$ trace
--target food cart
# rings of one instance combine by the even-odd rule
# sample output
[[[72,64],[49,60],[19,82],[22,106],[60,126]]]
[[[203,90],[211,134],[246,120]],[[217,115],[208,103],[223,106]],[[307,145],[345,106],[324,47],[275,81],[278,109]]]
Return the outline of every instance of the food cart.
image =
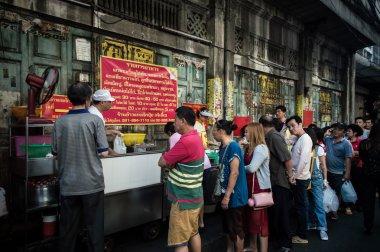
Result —
[[[153,239],[159,234],[159,225],[153,222],[165,219],[166,213],[163,206],[166,199],[164,191],[164,184],[161,178],[161,169],[157,164],[162,153],[149,151],[144,153],[129,153],[125,155],[111,156],[102,160],[105,184],[105,234],[106,236],[126,229],[144,224],[148,224],[148,228],[144,229],[143,235],[145,239]]]

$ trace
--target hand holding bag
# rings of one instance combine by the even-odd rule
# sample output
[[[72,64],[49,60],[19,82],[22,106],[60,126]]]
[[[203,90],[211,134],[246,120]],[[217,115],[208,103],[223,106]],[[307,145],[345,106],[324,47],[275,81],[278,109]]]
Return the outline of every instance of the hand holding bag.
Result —
[[[123,137],[117,135],[115,138],[114,143],[114,151],[119,154],[126,154],[127,150],[126,146],[125,146]]]
[[[357,200],[357,195],[351,182],[349,181],[345,181],[342,186],[341,189],[341,193],[343,201],[347,203],[355,203]]]
[[[249,206],[254,208],[254,210],[259,210],[267,208],[273,205],[274,205],[274,203],[271,189],[268,189],[271,191],[266,192],[254,193],[254,186],[256,173],[254,173],[253,176],[252,192],[252,196],[248,201]]]

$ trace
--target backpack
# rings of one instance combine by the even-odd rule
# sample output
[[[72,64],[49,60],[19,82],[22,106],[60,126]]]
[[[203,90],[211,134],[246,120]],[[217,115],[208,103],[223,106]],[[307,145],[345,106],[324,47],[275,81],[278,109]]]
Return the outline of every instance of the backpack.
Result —
[[[375,148],[372,148],[371,143],[368,139],[361,141],[359,148],[360,155],[362,159],[364,166],[363,172],[368,176],[374,178],[380,178],[380,151]]]

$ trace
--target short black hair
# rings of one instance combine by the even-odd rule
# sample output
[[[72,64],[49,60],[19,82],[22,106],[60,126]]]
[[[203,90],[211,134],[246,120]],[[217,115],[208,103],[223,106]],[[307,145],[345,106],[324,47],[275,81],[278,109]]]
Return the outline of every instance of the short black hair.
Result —
[[[308,125],[308,128],[312,128],[313,129],[319,127],[317,125],[312,123],[313,124]]]
[[[181,119],[185,119],[188,125],[193,126],[195,125],[196,117],[195,113],[192,108],[185,106],[180,106],[182,107],[177,108],[175,112],[176,112],[176,116]]]
[[[357,137],[362,136],[363,132],[363,129],[359,126],[355,124],[351,124],[347,126],[347,130],[351,129],[354,133],[355,132]]]
[[[174,126],[174,122],[167,122],[167,123],[164,127],[164,132],[169,135],[174,134],[176,132]]]
[[[87,102],[86,101],[90,100],[92,96],[92,90],[90,86],[88,84],[84,83],[76,83],[71,85],[70,85],[67,92],[67,96],[70,101],[74,106],[83,105]]]
[[[312,128],[314,131],[316,135],[317,139],[319,142],[323,142],[324,136],[324,130],[318,127]]]
[[[276,112],[279,108],[282,112],[286,113],[285,112],[287,111],[285,106],[281,105],[279,105],[275,108]]]
[[[277,118],[273,118],[273,122],[274,128],[277,130],[275,131],[281,132],[281,131],[283,127],[284,123],[280,121],[281,120]]]
[[[229,135],[235,130],[238,128],[236,124],[233,123],[233,121],[230,121],[223,119],[221,120],[216,121],[215,126],[219,129],[225,130],[226,134]]]
[[[260,117],[259,122],[263,127],[268,128],[272,127],[274,126],[273,117],[274,116],[268,115],[264,115]]]
[[[358,117],[356,117],[355,120],[356,123],[356,120],[360,120],[360,119],[364,121],[364,118],[360,116]]]
[[[302,123],[302,119],[297,115],[293,115],[295,116],[292,116],[286,120],[286,126],[288,123],[289,122],[292,120],[296,120],[294,121],[299,124]]]
[[[373,123],[374,120],[370,117],[365,117],[364,119],[365,123],[368,119],[369,120]]]

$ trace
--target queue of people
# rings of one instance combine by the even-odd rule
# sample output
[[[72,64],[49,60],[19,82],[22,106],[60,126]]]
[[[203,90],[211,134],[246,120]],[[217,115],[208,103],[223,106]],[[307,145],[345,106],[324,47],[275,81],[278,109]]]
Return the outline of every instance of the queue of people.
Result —
[[[318,230],[322,241],[328,240],[326,214],[323,207],[323,195],[325,187],[330,186],[340,195],[342,183],[352,180],[359,199],[355,206],[357,210],[363,211],[365,232],[371,234],[374,224],[374,207],[376,195],[380,188],[380,123],[369,122],[367,128],[368,138],[360,138],[364,131],[360,123],[364,120],[356,117],[356,124],[346,125],[342,123],[336,123],[323,130],[311,124],[306,130],[299,115],[285,118],[286,107],[280,106],[277,112],[279,119],[269,115],[262,116],[258,122],[251,123],[245,126],[240,141],[233,141],[232,132],[238,128],[233,122],[224,119],[216,120],[212,128],[212,135],[215,140],[221,143],[219,151],[219,185],[221,192],[220,205],[223,211],[222,218],[223,230],[226,235],[227,251],[268,251],[270,234],[280,252],[290,251],[294,243],[307,244],[309,230]],[[62,116],[55,122],[52,134],[52,152],[59,161],[61,205],[60,235],[60,251],[74,251],[76,234],[80,224],[79,216],[82,211],[87,212],[85,220],[91,251],[102,251],[104,247],[103,243],[104,223],[104,181],[100,157],[108,156],[109,150],[102,112],[110,108],[113,100],[108,91],[97,91],[94,96],[88,85],[79,83],[69,86],[68,97],[73,106],[67,115]],[[206,162],[205,147],[207,136],[203,128],[198,125],[212,115],[206,110],[199,111],[198,115],[191,108],[184,106],[177,108],[174,123],[166,124],[165,131],[170,137],[170,148],[158,161],[159,166],[168,169],[168,198],[171,203],[168,237],[168,245],[178,251],[201,251],[201,240],[200,231],[205,226],[202,219],[203,195],[202,180]],[[270,198],[274,204],[255,208],[254,198],[260,194]],[[294,201],[297,217],[297,231],[292,235],[290,211]],[[341,207],[348,216],[352,214],[352,206],[340,201]],[[72,139],[81,137],[82,146],[71,145]],[[330,217],[334,220],[338,221],[338,213],[334,212]],[[244,239],[248,239],[248,247],[244,249]],[[93,104],[92,111],[94,116],[89,111],[92,98]],[[108,134],[120,134],[116,130]],[[87,162],[82,162],[85,155]]]
[[[371,130],[367,129],[368,133],[368,140],[362,140],[363,129],[357,124],[346,125],[342,123],[336,123],[322,129],[313,124],[305,128],[299,116],[285,117],[286,108],[280,105],[277,110],[277,117],[269,115],[263,115],[257,123],[251,123],[243,127],[240,140],[236,143],[230,134],[238,128],[233,122],[222,119],[216,121],[212,129],[213,138],[221,143],[219,153],[222,195],[220,204],[223,211],[222,221],[227,243],[227,251],[268,251],[268,238],[270,234],[279,251],[291,251],[293,243],[308,244],[308,233],[314,230],[318,230],[321,241],[328,241],[327,217],[338,222],[338,211],[327,215],[324,208],[324,190],[329,186],[333,188],[340,200],[340,211],[347,215],[352,215],[352,207],[364,213],[364,224],[366,232],[370,233],[373,227],[375,194],[380,185],[378,176],[368,176],[365,166],[376,166],[376,155],[380,140],[379,123],[371,125]],[[343,182],[352,180],[359,199],[355,205],[344,203],[340,195]],[[259,194],[265,192],[271,192],[274,206],[254,209],[248,202],[252,195]],[[294,204],[296,212],[297,229],[293,235],[291,229],[291,208]],[[376,174],[380,172],[375,168],[371,174]],[[244,248],[244,244],[249,246]]]

